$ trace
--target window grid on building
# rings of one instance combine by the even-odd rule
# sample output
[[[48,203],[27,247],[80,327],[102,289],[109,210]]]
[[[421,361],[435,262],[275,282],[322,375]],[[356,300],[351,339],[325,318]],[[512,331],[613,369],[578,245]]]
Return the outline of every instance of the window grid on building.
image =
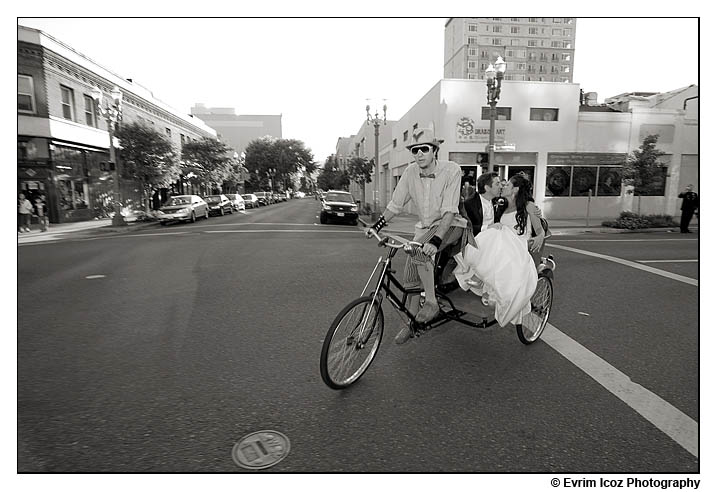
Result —
[[[22,75],[18,74],[18,111],[26,113],[35,113],[35,108],[34,87],[33,78],[30,76]]]
[[[74,95],[73,90],[65,86],[61,86],[61,102],[62,108],[63,118],[70,120],[74,120],[73,116],[74,110]]]
[[[85,115],[85,121],[88,126],[96,127],[96,121],[95,102],[93,98],[84,94],[84,99],[85,109],[84,107]]]

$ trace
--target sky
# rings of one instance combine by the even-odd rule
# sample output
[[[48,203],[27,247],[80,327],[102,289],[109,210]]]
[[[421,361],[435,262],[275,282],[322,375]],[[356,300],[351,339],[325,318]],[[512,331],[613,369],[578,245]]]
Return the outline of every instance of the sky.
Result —
[[[443,77],[445,18],[327,18],[323,19],[277,18],[21,18],[17,23],[41,30],[124,78],[130,78],[152,91],[155,97],[186,114],[196,102],[211,107],[234,107],[237,114],[282,114],[283,137],[301,140],[311,149],[318,163],[334,152],[338,138],[355,135],[366,121],[366,104],[377,110],[386,103],[388,120],[398,120]],[[662,92],[698,83],[698,19],[579,18],[576,23],[574,80],[587,92],[597,92],[599,101],[627,91]]]

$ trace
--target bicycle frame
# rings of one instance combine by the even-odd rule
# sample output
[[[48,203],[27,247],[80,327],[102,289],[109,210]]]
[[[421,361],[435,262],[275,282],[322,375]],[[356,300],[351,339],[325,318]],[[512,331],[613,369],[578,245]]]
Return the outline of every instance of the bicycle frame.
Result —
[[[455,321],[471,327],[485,329],[497,323],[495,319],[490,320],[484,316],[479,323],[463,319],[467,312],[456,309],[451,299],[446,295],[436,291],[437,298],[447,302],[450,306],[451,310],[445,310],[440,307],[439,315],[433,320],[427,323],[419,323],[407,307],[407,300],[410,295],[420,295],[423,291],[423,287],[405,288],[395,275],[396,271],[391,268],[392,260],[398,250],[391,248],[386,258],[380,257],[361,294],[363,297],[379,266],[383,264],[382,268],[372,293],[372,305],[377,301],[380,305],[383,299],[379,291],[383,291],[395,309],[406,315],[410,321],[410,328],[415,335],[428,331],[451,321]],[[392,284],[401,294],[401,299],[392,289]]]

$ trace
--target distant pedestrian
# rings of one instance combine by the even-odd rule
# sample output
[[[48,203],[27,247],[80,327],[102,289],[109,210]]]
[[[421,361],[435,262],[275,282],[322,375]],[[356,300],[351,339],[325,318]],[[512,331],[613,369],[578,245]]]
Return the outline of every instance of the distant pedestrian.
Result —
[[[31,202],[27,199],[23,193],[19,193],[18,206],[18,224],[19,232],[30,232],[30,226],[33,209]]]
[[[691,232],[688,227],[694,213],[697,214],[697,210],[699,205],[698,193],[693,192],[693,185],[689,184],[682,193],[677,196],[683,199],[681,207],[682,215],[681,213],[680,232],[683,233],[689,233]]]
[[[35,203],[36,215],[42,231],[43,232],[47,231],[48,225],[48,220],[44,198],[41,194],[39,197],[35,199]]]

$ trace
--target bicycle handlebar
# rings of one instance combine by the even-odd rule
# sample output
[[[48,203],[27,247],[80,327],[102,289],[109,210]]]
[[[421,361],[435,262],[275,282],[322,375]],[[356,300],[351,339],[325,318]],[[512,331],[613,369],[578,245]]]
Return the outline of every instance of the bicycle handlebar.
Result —
[[[409,254],[414,252],[414,248],[422,248],[423,244],[418,242],[406,239],[402,237],[389,234],[386,234],[382,237],[375,229],[370,228],[369,230],[372,236],[374,236],[378,241],[378,245],[395,249],[404,249],[405,252]],[[390,238],[393,242],[389,242]]]

